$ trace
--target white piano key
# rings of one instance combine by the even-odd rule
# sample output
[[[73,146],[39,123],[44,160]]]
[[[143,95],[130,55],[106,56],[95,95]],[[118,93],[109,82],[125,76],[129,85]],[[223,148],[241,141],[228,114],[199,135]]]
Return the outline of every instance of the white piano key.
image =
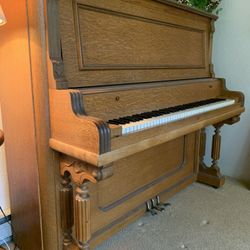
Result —
[[[190,109],[188,109],[156,117],[154,117],[135,122],[131,122],[122,126],[122,135],[136,132],[142,130],[165,124],[184,119],[200,114],[214,110],[235,104],[235,100],[231,100],[227,99],[229,100],[220,101],[202,106]]]

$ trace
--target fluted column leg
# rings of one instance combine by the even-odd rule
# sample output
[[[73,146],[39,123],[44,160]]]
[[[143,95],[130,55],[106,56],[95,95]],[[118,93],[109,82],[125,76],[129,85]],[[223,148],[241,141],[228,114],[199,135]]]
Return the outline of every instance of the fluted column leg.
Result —
[[[205,168],[207,167],[204,162],[204,158],[206,150],[206,135],[205,128],[201,130],[200,133],[200,147],[199,154],[200,164],[200,168]]]
[[[206,135],[204,130],[201,131],[200,148],[200,163],[198,177],[198,181],[202,183],[210,185],[216,187],[220,187],[224,184],[225,180],[225,177],[221,175],[219,166],[218,165],[218,161],[220,157],[220,151],[221,141],[220,130],[223,125],[223,123],[219,123],[221,124],[216,124],[214,125],[215,131],[213,136],[212,147],[211,155],[212,159],[212,163],[211,167],[207,167],[203,161],[205,153]]]
[[[211,156],[212,160],[212,164],[211,168],[215,170],[215,171],[219,171],[218,162],[218,161],[220,157],[221,140],[220,129],[222,125],[218,125],[220,126],[215,126],[215,134],[213,135],[212,148]]]
[[[60,173],[62,177],[62,188],[60,192],[61,200],[61,225],[64,237],[63,244],[63,250],[90,250],[91,232],[91,215],[90,198],[88,186],[88,183],[97,183],[97,182],[108,178],[113,175],[113,169],[111,165],[100,167],[93,166],[64,155],[60,162]],[[73,195],[73,189],[69,180],[71,180],[74,185],[75,191]],[[74,224],[74,235],[74,239],[72,236],[72,228]]]
[[[75,224],[76,240],[78,245],[80,249],[86,250],[90,250],[89,244],[89,240],[91,239],[90,218],[90,202],[89,195],[88,186],[86,182],[82,183],[84,184],[78,186],[76,190],[75,203]]]
[[[72,188],[69,175],[65,174],[62,178],[61,185],[62,187],[60,191],[60,197],[61,217],[61,226],[63,233],[63,249],[66,250],[73,243],[72,232],[72,228],[74,223],[73,216],[73,188]]]

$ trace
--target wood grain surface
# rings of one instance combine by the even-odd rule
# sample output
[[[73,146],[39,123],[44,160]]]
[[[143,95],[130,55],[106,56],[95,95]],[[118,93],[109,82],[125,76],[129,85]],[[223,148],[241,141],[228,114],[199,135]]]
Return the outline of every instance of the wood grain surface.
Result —
[[[27,1],[21,0],[17,2],[3,1],[1,4],[9,21],[1,29],[1,45],[0,72],[1,78],[0,91],[1,107],[3,122],[3,126],[5,137],[5,145],[6,161],[10,193],[11,219],[15,232],[15,241],[20,249],[33,249],[42,250],[42,225],[40,203],[38,160],[37,150],[39,146],[37,144],[33,94],[31,75],[30,50],[30,42],[27,11],[28,11]],[[44,69],[39,67],[39,73]],[[13,73],[10,69],[15,69]]]
[[[216,79],[212,80],[198,80],[179,83],[177,80],[170,83],[166,82],[162,83],[162,85],[154,87],[153,84],[149,84],[149,87],[140,88],[136,89],[133,85],[129,90],[119,90],[119,86],[116,87],[116,91],[104,92],[93,94],[85,94],[83,90],[83,102],[87,115],[97,117],[105,121],[112,119],[121,117],[159,109],[169,107],[177,106],[177,105],[195,102],[201,100],[217,97],[221,94],[222,88],[222,84],[219,80]]]
[[[141,0],[134,2],[130,2],[122,0],[110,1],[97,1],[81,0],[73,1],[73,10],[71,1],[63,0],[59,2],[59,16],[60,34],[62,42],[63,67],[60,67],[64,72],[68,82],[68,87],[77,87],[138,82],[209,77],[211,76],[210,69],[211,60],[210,55],[210,36],[212,16],[198,15],[190,11],[178,8],[172,4],[163,4],[156,1],[149,1]]]

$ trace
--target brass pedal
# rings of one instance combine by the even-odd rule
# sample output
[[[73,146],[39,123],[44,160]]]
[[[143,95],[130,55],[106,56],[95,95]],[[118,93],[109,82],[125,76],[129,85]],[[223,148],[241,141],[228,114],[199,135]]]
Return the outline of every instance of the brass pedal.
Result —
[[[156,196],[156,203],[158,207],[162,207],[165,211],[165,207],[171,206],[171,204],[169,203],[163,203],[160,201],[160,197],[158,196]]]
[[[171,204],[169,203],[163,203],[160,201],[160,197],[159,196],[155,196],[157,197],[153,198],[146,202],[146,211],[151,213],[152,216],[157,215],[157,214],[156,210],[157,211],[163,212],[167,206],[171,206]]]
[[[154,199],[151,199],[152,208],[158,211],[162,212],[166,209],[164,207],[159,204],[158,203],[158,202],[157,198],[152,198]]]
[[[146,202],[146,206],[147,212],[150,212],[151,214],[151,215],[155,216],[153,215],[157,215],[157,213],[153,207],[152,209],[152,204],[151,200]]]

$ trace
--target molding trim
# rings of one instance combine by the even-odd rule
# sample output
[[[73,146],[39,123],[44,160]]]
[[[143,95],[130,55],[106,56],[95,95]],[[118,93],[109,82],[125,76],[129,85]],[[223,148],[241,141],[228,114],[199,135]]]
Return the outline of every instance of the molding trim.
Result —
[[[56,0],[47,0],[47,20],[49,48],[49,56],[53,66],[53,70],[54,78],[57,84],[57,88],[60,89],[64,89],[68,88],[68,82],[65,76],[64,71],[64,63],[62,57],[62,50],[60,36],[59,18],[58,9],[58,1]]]
[[[99,143],[100,141],[99,150],[99,154],[103,154],[111,151],[111,132],[109,127],[107,123],[99,119],[92,117],[87,117],[87,114],[85,110],[83,100],[83,95],[79,92],[75,91],[73,92],[74,91],[70,92],[71,106],[72,110],[76,116],[81,117],[86,116],[86,119],[90,120],[94,123],[98,130],[99,134]]]
[[[79,92],[70,92],[71,104],[72,109],[75,115],[79,116],[86,115],[87,115],[85,111],[84,105],[83,102],[83,95]]]

